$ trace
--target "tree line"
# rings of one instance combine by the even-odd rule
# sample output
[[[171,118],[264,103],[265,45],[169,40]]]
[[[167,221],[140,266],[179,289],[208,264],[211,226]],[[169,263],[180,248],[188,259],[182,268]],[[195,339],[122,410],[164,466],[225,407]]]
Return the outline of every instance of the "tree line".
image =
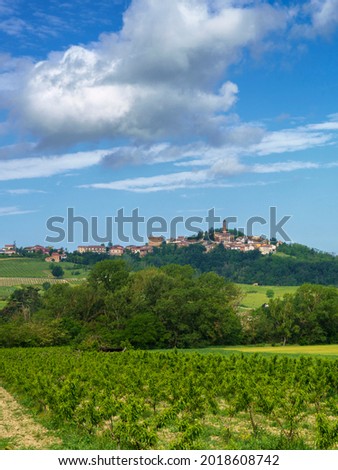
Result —
[[[309,344],[338,342],[338,290],[334,287],[310,285],[301,286],[294,295],[287,295],[280,299],[270,299],[268,304],[253,312],[243,311],[240,306],[243,294],[240,288],[216,273],[200,273],[191,266],[183,266],[172,264],[160,267],[149,267],[135,272],[124,259],[99,261],[92,269],[86,281],[79,286],[74,287],[68,284],[44,285],[42,289],[30,286],[15,290],[0,313],[0,346],[43,346],[72,344],[86,348],[122,348],[126,345],[141,349],[162,348],[183,348],[251,343],[296,343]]]
[[[86,282],[75,288],[66,283],[54,285],[41,292],[35,287],[25,287],[14,292],[0,314],[0,346],[30,346],[68,344],[80,344],[85,347],[121,347],[126,344],[130,344],[137,348],[160,348],[187,347],[222,344],[234,344],[240,342],[241,324],[236,312],[240,296],[240,289],[214,273],[197,274],[191,266],[169,265],[159,269],[152,267],[133,273],[125,260],[104,260],[93,267]]]
[[[270,299],[268,303],[262,306],[243,320],[243,338],[245,343],[265,343],[280,344],[295,343],[303,345],[308,344],[327,344],[338,343],[338,289],[334,287],[309,284],[304,284],[293,294],[285,294],[282,298]]]

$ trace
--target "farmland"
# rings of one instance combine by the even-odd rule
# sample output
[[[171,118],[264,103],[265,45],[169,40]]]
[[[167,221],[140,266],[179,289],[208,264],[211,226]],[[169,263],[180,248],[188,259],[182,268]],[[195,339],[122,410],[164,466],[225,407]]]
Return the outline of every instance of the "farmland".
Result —
[[[27,258],[0,258],[0,278],[23,278],[53,279],[53,277],[49,268],[49,264],[42,260],[39,260]],[[83,278],[87,270],[83,267],[75,266],[71,263],[63,262],[62,267],[65,273],[65,279],[72,279]]]
[[[337,449],[338,418],[337,402],[338,394],[338,361],[303,356],[295,359],[284,356],[265,357],[256,355],[185,354],[178,352],[158,352],[128,351],[122,354],[74,351],[69,348],[3,349],[0,359],[0,380],[2,385],[36,413],[40,422],[56,432],[62,443],[58,448],[75,449],[305,449]]]
[[[49,269],[49,265],[44,261],[37,260],[26,258],[2,258],[0,261],[0,278],[51,278],[53,277]]]
[[[51,284],[68,282],[76,284],[82,282],[87,272],[86,268],[81,266],[76,266],[72,263],[63,262],[62,267],[65,273],[63,279],[54,279],[49,268],[49,264],[44,261],[27,258],[0,258],[0,309],[4,307],[7,299],[13,291],[21,286],[33,286],[38,287],[47,282]]]

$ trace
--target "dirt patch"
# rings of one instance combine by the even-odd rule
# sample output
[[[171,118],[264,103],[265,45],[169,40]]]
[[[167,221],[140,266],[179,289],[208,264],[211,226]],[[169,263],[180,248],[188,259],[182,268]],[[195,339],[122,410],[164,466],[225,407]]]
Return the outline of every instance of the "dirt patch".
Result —
[[[60,443],[59,440],[51,436],[49,432],[41,425],[37,423],[30,417],[10,394],[0,386],[0,435],[2,439],[7,440],[11,442],[10,449],[48,449]]]

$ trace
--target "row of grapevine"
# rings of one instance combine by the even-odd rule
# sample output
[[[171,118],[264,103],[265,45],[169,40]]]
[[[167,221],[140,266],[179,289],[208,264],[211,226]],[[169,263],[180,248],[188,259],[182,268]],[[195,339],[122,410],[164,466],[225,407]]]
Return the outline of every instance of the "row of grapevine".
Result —
[[[219,448],[250,445],[285,448],[336,448],[338,433],[338,361],[306,357],[295,359],[282,356],[265,357],[257,355],[202,355],[195,353],[128,351],[122,354],[74,351],[63,348],[46,349],[22,349],[2,350],[0,356],[0,381],[11,391],[23,398],[29,397],[30,403],[58,426],[76,425],[79,431],[95,437],[100,436],[108,437],[111,448],[130,449],[170,448],[174,449]],[[218,445],[212,442],[218,436]]]
[[[68,279],[67,281],[62,279],[56,279],[51,276],[51,277],[42,278],[24,277],[7,277],[9,278],[4,277],[4,278],[0,277],[0,287],[18,287],[24,285],[38,286],[44,284],[42,283],[49,282],[50,284],[63,283],[68,282]]]

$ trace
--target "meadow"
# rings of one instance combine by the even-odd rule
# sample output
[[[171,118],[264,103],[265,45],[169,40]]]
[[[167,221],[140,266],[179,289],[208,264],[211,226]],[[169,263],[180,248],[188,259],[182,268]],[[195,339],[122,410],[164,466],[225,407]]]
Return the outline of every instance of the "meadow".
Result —
[[[273,298],[283,297],[286,294],[291,294],[295,293],[299,286],[266,286],[258,285],[258,286],[247,284],[236,284],[243,292],[243,299],[240,306],[244,309],[254,309],[258,308],[264,304],[269,302],[269,297],[266,295],[268,291],[273,291]]]
[[[319,358],[322,357],[338,360],[338,344],[326,344],[324,345],[296,345],[274,346],[268,345],[258,346],[254,345],[246,346],[241,345],[235,346],[225,346],[213,347],[198,349],[180,350],[187,353],[192,352],[197,352],[201,354],[216,354],[229,355],[237,353],[246,354],[257,354],[269,356],[276,355],[282,355],[298,357],[303,356],[314,356]]]
[[[338,361],[323,359],[317,356],[293,358],[281,354],[268,357],[257,354],[187,354],[177,351],[165,352],[127,351],[123,353],[106,353],[90,351],[78,351],[67,348],[14,349],[0,350],[0,383],[33,413],[38,421],[54,433],[59,441],[47,448],[80,449],[312,449],[338,449]],[[11,448],[17,448],[15,442],[11,442]]]

